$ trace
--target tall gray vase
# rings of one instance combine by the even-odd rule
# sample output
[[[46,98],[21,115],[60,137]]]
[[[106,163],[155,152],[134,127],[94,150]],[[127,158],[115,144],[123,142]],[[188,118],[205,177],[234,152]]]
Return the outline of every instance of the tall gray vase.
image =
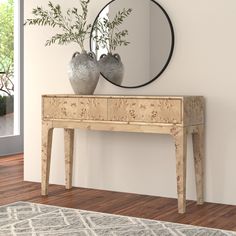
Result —
[[[69,64],[69,71],[68,69],[69,78],[70,82],[75,93],[75,94],[86,95],[91,95],[93,94],[98,82],[100,73],[99,66],[98,62],[97,62],[95,54],[92,52],[88,52],[84,51],[81,53],[77,52],[73,55],[71,60]]]
[[[119,54],[114,54],[108,53],[107,55],[105,54],[101,55],[99,62],[100,71],[104,77],[113,83],[117,85],[121,85],[123,80],[124,72],[124,67],[120,57]]]

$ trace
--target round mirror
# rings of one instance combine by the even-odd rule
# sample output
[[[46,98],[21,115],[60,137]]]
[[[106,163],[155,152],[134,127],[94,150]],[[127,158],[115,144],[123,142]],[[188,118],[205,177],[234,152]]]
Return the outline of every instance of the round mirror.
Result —
[[[172,56],[174,47],[174,30],[169,16],[160,4],[153,0],[113,0],[106,5],[100,12],[94,21],[93,28],[90,38],[90,48],[96,55],[99,62],[101,74],[105,79],[118,86],[126,88],[137,88],[149,84],[159,77],[164,71],[168,65]]]

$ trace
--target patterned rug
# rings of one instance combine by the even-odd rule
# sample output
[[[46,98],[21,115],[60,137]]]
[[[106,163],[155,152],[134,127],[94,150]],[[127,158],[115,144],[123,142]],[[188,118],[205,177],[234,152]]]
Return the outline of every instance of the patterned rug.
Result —
[[[236,232],[232,232],[206,228],[157,221],[138,218],[121,216],[88,211],[73,209],[37,204],[26,202],[18,202],[0,207],[0,236],[59,236],[236,236]]]

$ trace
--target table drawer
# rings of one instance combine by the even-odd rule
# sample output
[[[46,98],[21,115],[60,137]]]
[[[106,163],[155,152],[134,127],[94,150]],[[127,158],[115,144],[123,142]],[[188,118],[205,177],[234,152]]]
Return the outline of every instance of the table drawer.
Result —
[[[46,119],[55,119],[88,120],[107,120],[107,99],[99,98],[77,98],[49,97],[44,97],[43,104],[43,118]]]
[[[173,123],[178,124],[182,123],[182,99],[118,99],[108,99],[108,120],[115,121],[137,122],[152,123]]]

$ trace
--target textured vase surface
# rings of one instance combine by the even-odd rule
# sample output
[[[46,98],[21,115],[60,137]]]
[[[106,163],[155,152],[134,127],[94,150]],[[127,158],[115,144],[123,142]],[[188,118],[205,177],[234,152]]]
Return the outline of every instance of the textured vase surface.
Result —
[[[69,64],[69,71],[68,69],[69,78],[70,82],[75,93],[75,94],[86,95],[91,95],[93,94],[98,82],[100,73],[99,66],[98,62],[97,62],[95,54],[92,52],[87,53],[85,51],[81,53],[78,52],[74,53],[74,54]]]
[[[109,53],[107,54],[108,55],[104,54],[100,57],[99,64],[100,70],[103,76],[107,79],[113,83],[117,85],[121,85],[123,80],[124,72],[124,67],[120,57],[119,54],[113,54]]]

